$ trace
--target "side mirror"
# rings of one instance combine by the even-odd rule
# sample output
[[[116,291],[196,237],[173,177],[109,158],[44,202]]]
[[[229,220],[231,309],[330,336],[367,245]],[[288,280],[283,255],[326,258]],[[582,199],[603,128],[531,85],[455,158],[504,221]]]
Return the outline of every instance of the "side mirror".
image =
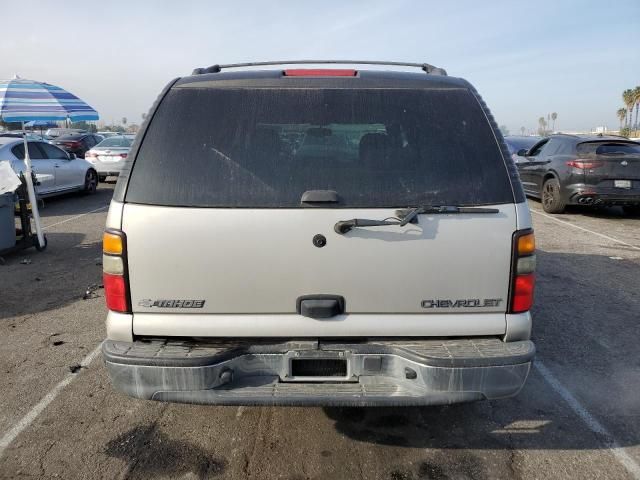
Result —
[[[518,149],[517,155],[522,157],[526,157],[527,155],[527,150],[525,149],[520,149],[519,151]]]
[[[68,153],[69,160],[73,160],[77,158],[75,153]]]

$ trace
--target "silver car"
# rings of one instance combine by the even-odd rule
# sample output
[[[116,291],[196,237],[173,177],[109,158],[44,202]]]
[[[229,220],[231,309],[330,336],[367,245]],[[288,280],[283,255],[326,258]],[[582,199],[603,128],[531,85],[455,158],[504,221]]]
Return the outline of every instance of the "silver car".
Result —
[[[118,176],[122,169],[128,156],[131,146],[135,137],[132,135],[114,135],[104,140],[85,153],[85,159],[92,164],[98,173],[99,181],[104,182],[108,176]]]
[[[28,145],[30,158],[32,163],[32,169],[39,183],[35,188],[39,196],[46,197],[73,191],[81,191],[87,193],[94,193],[97,187],[98,177],[95,168],[85,160],[68,153],[54,145],[46,142],[36,141],[29,141]],[[14,171],[18,174],[27,170],[24,161],[24,144],[22,139],[0,135],[0,160],[8,160]]]
[[[109,211],[103,243],[104,288],[108,311],[102,354],[114,386],[132,397],[171,402],[247,405],[427,405],[509,397],[518,393],[526,380],[536,350],[530,338],[536,256],[531,217],[515,166],[491,114],[472,84],[427,64],[418,73],[341,69],[239,71],[220,72],[220,66],[196,70],[193,75],[172,81],[158,98],[120,176]],[[308,148],[295,148],[289,139],[314,137]]]

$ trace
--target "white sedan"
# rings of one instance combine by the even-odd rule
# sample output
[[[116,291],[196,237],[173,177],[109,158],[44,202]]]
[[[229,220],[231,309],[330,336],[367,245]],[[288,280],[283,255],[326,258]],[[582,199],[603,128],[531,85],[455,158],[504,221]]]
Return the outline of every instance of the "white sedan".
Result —
[[[85,153],[85,159],[95,168],[98,173],[99,181],[104,182],[108,176],[118,176],[122,170],[127,158],[135,136],[118,134],[105,139]]]
[[[73,191],[81,191],[87,193],[95,193],[98,182],[98,174],[92,165],[84,159],[78,158],[49,143],[37,141],[29,141],[28,145],[32,168],[39,181],[36,190],[39,196],[46,197]],[[9,161],[13,170],[18,174],[27,170],[24,161],[24,144],[22,139],[11,136],[4,137],[0,134],[0,159]]]

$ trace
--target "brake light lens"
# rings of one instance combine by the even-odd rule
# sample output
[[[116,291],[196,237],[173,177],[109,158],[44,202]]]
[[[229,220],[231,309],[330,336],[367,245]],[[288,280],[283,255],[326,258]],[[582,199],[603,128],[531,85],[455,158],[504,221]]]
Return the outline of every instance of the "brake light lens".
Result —
[[[288,69],[284,71],[284,76],[311,76],[315,77],[322,76],[347,77],[353,77],[357,75],[357,71],[352,69]]]
[[[128,154],[126,153],[121,153],[118,155],[122,158],[127,158]]]
[[[114,275],[103,273],[103,279],[107,308],[110,310],[122,313],[128,313],[127,286],[123,275]]]
[[[90,150],[85,153],[85,159],[89,158],[93,158],[97,157],[96,153]]]
[[[531,309],[534,297],[536,260],[535,249],[535,237],[532,230],[528,229],[515,232],[513,239],[512,276],[511,283],[509,313],[520,313],[525,312]]]
[[[117,230],[107,230],[103,235],[103,280],[105,292],[106,303],[109,310],[121,313],[130,313],[130,302],[129,285],[126,267],[126,238],[124,232]]]
[[[512,300],[512,313],[516,313],[525,312],[531,309],[533,302],[535,282],[535,273],[531,273],[526,275],[518,275],[515,277],[514,288],[514,292]]]
[[[576,159],[576,160],[567,161],[566,164],[571,167],[583,170],[588,170],[602,167],[605,163],[601,161],[589,160]]]

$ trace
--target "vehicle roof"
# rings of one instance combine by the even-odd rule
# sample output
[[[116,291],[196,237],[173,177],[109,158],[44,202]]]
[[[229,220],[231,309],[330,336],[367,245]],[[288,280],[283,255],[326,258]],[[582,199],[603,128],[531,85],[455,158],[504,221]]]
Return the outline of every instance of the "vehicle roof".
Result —
[[[21,136],[20,138],[11,136],[4,136],[0,134],[0,147],[11,146],[15,144],[20,144],[24,142],[23,138]],[[43,142],[39,140],[27,139],[28,143],[41,143]],[[0,158],[0,160],[4,160],[2,159]]]
[[[75,133],[73,134],[69,134],[60,136],[55,139],[57,141],[69,139],[78,139],[90,135],[90,133]]]
[[[283,75],[284,69],[272,69],[270,70],[243,70],[193,75],[183,77],[178,79],[172,88],[207,87],[251,86],[262,87],[270,86],[285,87],[343,87],[385,87],[400,86],[419,88],[467,88],[471,86],[467,81],[461,78],[439,75],[433,75],[422,72],[412,72],[356,69],[358,75],[353,77],[323,76],[292,76],[288,77]]]
[[[548,138],[557,138],[572,139],[578,143],[583,142],[596,141],[610,141],[625,142],[638,143],[625,137],[613,135],[587,134],[553,134]]]

